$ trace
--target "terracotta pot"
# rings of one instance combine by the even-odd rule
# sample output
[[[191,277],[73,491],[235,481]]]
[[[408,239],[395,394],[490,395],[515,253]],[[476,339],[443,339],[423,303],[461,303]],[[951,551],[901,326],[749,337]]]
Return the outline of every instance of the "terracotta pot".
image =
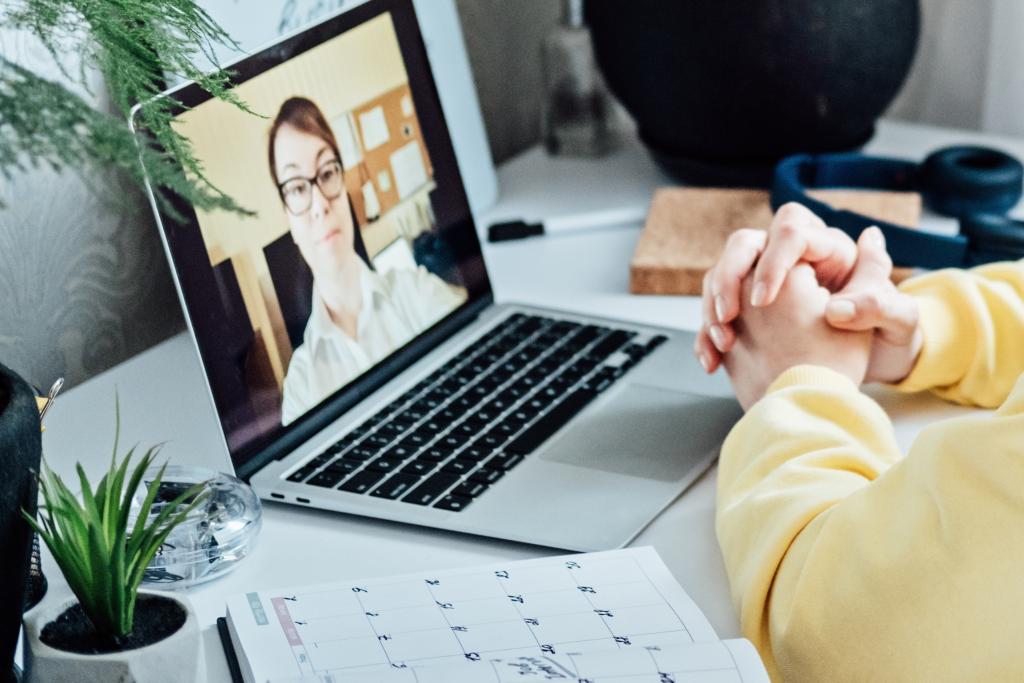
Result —
[[[27,683],[194,683],[205,679],[205,664],[198,621],[187,599],[178,594],[152,591],[140,591],[139,595],[152,595],[169,599],[179,604],[186,613],[185,623],[175,632],[159,641],[140,648],[101,654],[84,654],[57,649],[41,641],[41,635],[44,628],[77,602],[73,597],[62,600],[47,600],[25,615],[25,674]]]

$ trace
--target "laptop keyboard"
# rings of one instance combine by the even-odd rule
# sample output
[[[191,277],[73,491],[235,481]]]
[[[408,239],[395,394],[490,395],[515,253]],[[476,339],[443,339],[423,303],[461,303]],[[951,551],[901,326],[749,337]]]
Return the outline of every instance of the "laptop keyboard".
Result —
[[[630,331],[532,315],[514,314],[494,327],[443,366],[288,476],[289,481],[452,511],[462,511],[667,338],[663,335],[647,336]]]

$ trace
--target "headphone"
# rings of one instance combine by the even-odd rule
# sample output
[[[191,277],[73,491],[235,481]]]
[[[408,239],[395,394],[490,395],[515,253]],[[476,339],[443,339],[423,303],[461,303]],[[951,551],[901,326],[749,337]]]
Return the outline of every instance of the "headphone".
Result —
[[[886,237],[888,251],[896,265],[928,268],[965,267],[989,262],[1024,258],[1024,221],[1011,219],[1006,214],[1021,198],[1024,185],[1024,166],[1015,158],[999,150],[973,146],[958,146],[940,149],[929,155],[923,163],[891,158],[871,157],[855,153],[789,156],[778,163],[774,173],[771,195],[773,210],[790,201],[802,204],[819,216],[826,224],[839,228],[855,239],[866,227],[879,226]],[[860,188],[920,192],[928,208],[940,214],[958,218],[960,222],[959,234],[954,236],[939,235],[883,221],[850,211],[836,209],[809,196],[806,190],[827,187]]]

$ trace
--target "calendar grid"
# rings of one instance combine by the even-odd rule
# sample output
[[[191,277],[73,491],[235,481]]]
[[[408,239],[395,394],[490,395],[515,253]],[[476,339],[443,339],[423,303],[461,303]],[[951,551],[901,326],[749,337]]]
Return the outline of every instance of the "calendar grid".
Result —
[[[650,549],[631,550],[532,560],[482,568],[339,583],[289,594],[291,614],[308,655],[295,663],[307,674],[342,676],[346,673],[470,661],[486,661],[492,658],[545,657],[564,654],[614,651],[635,646],[690,644],[696,640],[683,615],[701,625],[705,638],[714,638],[713,630]],[[265,600],[280,600],[279,593],[262,593]]]

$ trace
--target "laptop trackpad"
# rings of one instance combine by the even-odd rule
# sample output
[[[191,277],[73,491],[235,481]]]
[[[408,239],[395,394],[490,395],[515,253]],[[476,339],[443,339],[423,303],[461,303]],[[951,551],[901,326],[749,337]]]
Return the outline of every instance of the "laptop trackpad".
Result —
[[[541,459],[658,480],[671,481],[683,477],[695,463],[709,452],[717,450],[728,431],[743,413],[735,400],[697,395],[639,384],[629,384],[599,408],[579,415],[564,432],[544,445]]]

